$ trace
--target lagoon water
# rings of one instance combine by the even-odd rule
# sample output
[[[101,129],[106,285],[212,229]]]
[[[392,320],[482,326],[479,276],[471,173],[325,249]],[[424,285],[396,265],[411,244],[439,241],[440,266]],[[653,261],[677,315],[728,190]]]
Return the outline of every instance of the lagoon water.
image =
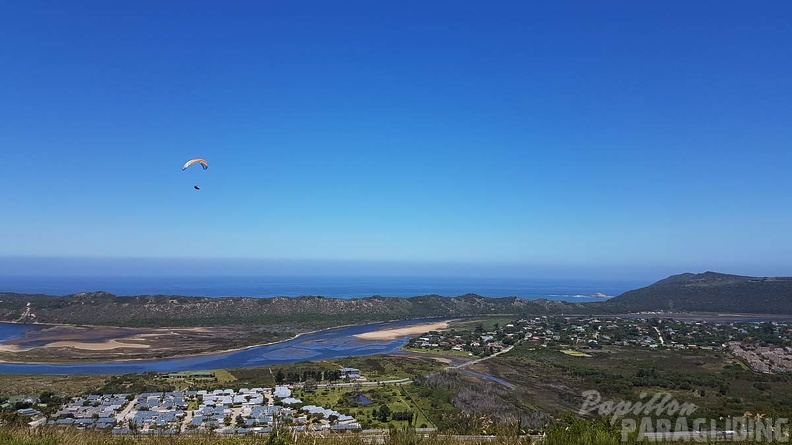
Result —
[[[432,294],[455,296],[472,293],[490,297],[504,297],[511,296],[529,299],[541,298],[580,302],[600,300],[591,296],[599,292],[613,297],[629,290],[650,284],[644,281],[563,279],[436,277],[306,276],[252,276],[140,277],[89,277],[75,276],[63,277],[31,276],[7,277],[0,276],[0,292],[37,293],[55,295],[66,295],[79,292],[103,290],[118,295],[151,295],[155,294],[216,297],[228,296],[241,297],[260,297],[316,295],[337,298],[357,298],[375,295],[405,297]]]
[[[374,341],[357,339],[354,335],[386,328],[393,328],[428,320],[405,321],[339,328],[301,335],[297,338],[278,343],[253,347],[243,350],[177,358],[128,361],[100,362],[84,362],[72,364],[40,364],[0,363],[0,374],[117,374],[147,372],[164,372],[220,369],[262,366],[311,360],[319,360],[394,352],[405,343],[409,336],[389,341]],[[0,342],[11,337],[21,335],[28,329],[37,329],[38,325],[13,325],[6,323],[0,323]]]
[[[20,324],[6,323],[0,322],[0,343],[23,336],[27,332],[36,327],[33,325]]]

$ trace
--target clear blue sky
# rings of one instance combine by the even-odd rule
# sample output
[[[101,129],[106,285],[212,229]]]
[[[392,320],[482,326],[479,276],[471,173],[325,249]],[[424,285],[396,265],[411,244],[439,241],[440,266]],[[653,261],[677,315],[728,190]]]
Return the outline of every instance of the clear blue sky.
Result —
[[[538,2],[422,1],[266,2],[140,1],[4,2],[0,11],[0,254],[8,266],[15,257],[224,258],[336,262],[378,264],[474,265],[495,274],[502,264],[516,275],[550,265],[558,270],[596,269],[605,275],[635,268],[652,273],[711,269],[742,273],[792,275],[792,5],[788,2]],[[179,170],[190,157],[206,157],[210,170]]]

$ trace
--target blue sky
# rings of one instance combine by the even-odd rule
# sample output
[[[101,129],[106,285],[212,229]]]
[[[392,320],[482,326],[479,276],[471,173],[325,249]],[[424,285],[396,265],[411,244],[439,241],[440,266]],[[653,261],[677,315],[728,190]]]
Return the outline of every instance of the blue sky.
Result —
[[[766,275],[792,274],[792,180],[792,106],[791,4],[784,2],[551,2],[338,2],[31,2],[5,2],[0,19],[0,253],[7,267],[19,257],[218,258],[281,260],[371,265],[419,264],[444,270],[452,263],[494,274],[502,266],[515,274],[554,270],[596,270],[599,275],[712,269]],[[192,156],[209,160],[209,171],[179,169]]]

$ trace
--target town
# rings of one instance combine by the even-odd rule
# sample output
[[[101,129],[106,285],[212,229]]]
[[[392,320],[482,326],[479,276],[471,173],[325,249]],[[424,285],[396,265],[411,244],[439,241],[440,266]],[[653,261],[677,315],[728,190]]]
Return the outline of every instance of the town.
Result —
[[[87,429],[108,430],[115,434],[174,434],[205,433],[229,434],[268,433],[278,426],[295,431],[359,431],[362,425],[351,416],[319,406],[303,404],[301,400],[291,397],[291,389],[286,385],[273,388],[252,388],[155,392],[136,394],[93,394],[71,399],[48,418],[33,407],[21,408],[18,413],[32,418],[31,426],[49,425]],[[33,400],[27,398],[28,404],[32,404]]]
[[[664,348],[687,350],[720,350],[729,352],[757,372],[772,373],[792,371],[792,324],[781,322],[752,322],[682,321],[671,318],[669,314],[646,314],[633,317],[579,317],[545,316],[525,318],[501,325],[495,322],[489,331],[480,323],[471,330],[450,329],[443,331],[433,331],[409,340],[403,349],[409,351],[423,351],[449,355],[487,357],[521,341],[534,347],[556,349],[565,352],[602,349],[606,347],[631,347]]]

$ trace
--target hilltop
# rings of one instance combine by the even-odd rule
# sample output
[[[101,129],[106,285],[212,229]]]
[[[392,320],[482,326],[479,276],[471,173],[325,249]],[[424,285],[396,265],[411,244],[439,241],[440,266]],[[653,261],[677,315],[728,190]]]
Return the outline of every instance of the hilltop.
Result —
[[[702,273],[685,273],[671,276],[648,286],[626,292],[610,300],[605,304],[621,307],[625,312],[662,310],[743,313],[761,313],[792,314],[792,277],[754,277],[725,274],[709,271]]]

